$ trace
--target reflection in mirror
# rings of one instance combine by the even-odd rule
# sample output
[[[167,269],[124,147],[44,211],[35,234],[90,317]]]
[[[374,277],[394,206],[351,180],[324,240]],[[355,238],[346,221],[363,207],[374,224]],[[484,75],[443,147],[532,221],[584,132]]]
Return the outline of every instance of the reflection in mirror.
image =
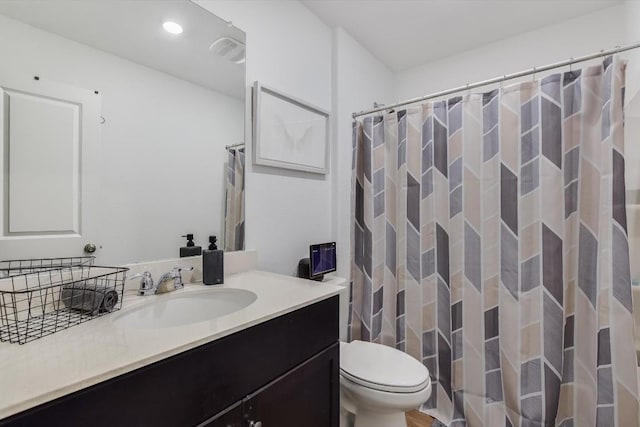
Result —
[[[193,232],[196,244],[206,248],[209,234],[218,236],[219,246],[229,250],[244,248],[244,166],[245,34],[189,0],[147,1],[3,0],[0,4],[0,108],[0,259],[34,258],[84,255],[85,245],[95,244],[97,261],[104,264],[119,264],[177,257],[186,240],[180,236]]]
[[[229,251],[240,250],[244,250],[244,223],[245,219],[244,210],[244,182],[245,154],[244,143],[240,143],[227,146],[228,156],[227,168],[226,191],[224,245],[224,250]]]

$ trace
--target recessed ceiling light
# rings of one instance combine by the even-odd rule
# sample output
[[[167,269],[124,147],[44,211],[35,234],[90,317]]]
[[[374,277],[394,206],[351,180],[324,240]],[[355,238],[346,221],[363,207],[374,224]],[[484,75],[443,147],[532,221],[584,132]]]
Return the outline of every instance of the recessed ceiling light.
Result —
[[[163,23],[163,28],[168,32],[172,34],[180,34],[184,31],[183,30],[182,26],[176,23],[171,21],[168,21]]]

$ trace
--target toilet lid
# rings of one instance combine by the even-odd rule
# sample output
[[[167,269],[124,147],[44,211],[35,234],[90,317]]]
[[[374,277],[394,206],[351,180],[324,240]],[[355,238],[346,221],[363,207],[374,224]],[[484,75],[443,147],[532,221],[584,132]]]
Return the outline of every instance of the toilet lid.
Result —
[[[355,340],[349,344],[341,345],[341,357],[340,364],[341,374],[346,378],[362,386],[382,391],[405,393],[420,391],[427,387],[430,381],[428,369],[421,363],[409,355],[398,350],[384,345]]]

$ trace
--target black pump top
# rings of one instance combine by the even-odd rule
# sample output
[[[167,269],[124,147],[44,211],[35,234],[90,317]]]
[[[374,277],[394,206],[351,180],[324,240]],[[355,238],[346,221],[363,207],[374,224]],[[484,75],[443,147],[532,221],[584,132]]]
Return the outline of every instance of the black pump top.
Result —
[[[188,241],[186,245],[187,247],[191,247],[195,246],[194,241],[193,243],[194,235],[192,234],[187,234],[182,236],[182,237],[186,237]]]
[[[217,237],[215,236],[209,236],[209,242],[210,242],[208,250],[215,250],[219,249],[217,247],[216,241],[217,243]]]

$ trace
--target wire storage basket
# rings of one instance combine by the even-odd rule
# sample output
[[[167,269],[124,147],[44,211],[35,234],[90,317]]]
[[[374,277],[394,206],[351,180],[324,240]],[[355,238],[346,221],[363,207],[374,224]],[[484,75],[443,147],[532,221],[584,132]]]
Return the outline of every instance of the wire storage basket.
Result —
[[[125,278],[129,268],[93,266],[93,259],[82,262],[72,262],[71,260],[83,261],[83,258],[65,258],[52,268],[47,259],[39,268],[33,268],[39,263],[23,264],[23,273],[19,273],[16,267],[10,270],[12,274],[0,279],[0,341],[23,344],[121,309]],[[6,265],[0,265],[0,272],[6,266],[9,262],[5,261]],[[16,261],[11,261],[15,267]]]
[[[84,256],[82,257],[70,257],[48,258],[9,260],[0,260],[0,279],[2,278],[37,272],[46,270],[70,268],[84,266],[92,266],[96,257],[90,256]]]

